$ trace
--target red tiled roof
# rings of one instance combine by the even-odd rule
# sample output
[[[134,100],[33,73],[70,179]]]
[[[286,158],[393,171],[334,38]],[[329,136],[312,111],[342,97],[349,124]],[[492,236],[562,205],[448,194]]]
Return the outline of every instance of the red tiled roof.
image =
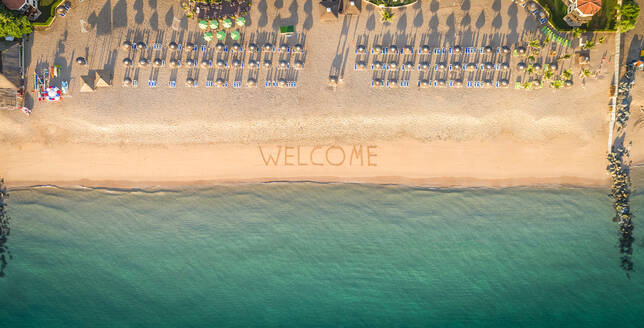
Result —
[[[601,8],[602,2],[601,0],[577,0],[577,8],[582,14],[587,15],[593,15],[598,12]]]
[[[26,1],[27,0],[2,0],[2,3],[10,10],[17,10],[21,8],[19,7],[22,7]]]

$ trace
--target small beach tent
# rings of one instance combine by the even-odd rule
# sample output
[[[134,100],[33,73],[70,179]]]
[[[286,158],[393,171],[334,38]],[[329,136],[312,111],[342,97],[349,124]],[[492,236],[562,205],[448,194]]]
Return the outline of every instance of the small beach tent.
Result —
[[[212,32],[206,32],[203,37],[205,41],[209,41],[208,42],[212,41],[213,37],[213,36]]]
[[[95,88],[104,87],[110,87],[111,85],[111,81],[109,72],[103,71],[96,73],[95,86]]]
[[[343,4],[342,9],[343,7],[343,13],[346,15],[359,15],[361,11],[361,0],[343,0]]]
[[[232,20],[228,18],[227,18],[223,20],[222,25],[224,28],[228,28],[232,27]]]
[[[244,17],[237,17],[236,20],[236,25],[241,26],[239,27],[243,27],[245,25],[246,21]]]
[[[336,9],[337,5],[334,2],[326,0],[319,3],[320,19],[321,22],[329,22],[336,21],[337,19]]]
[[[95,91],[92,85],[94,85],[94,81],[88,76],[83,76],[82,75],[81,80],[80,92],[93,92]]]
[[[218,21],[213,19],[209,21],[209,27],[212,29],[217,29],[219,27],[219,23]]]
[[[201,20],[198,25],[200,29],[206,29],[208,26],[208,22],[204,20]]]
[[[290,26],[280,26],[280,33],[283,34],[290,35],[294,33],[294,26],[292,25],[288,25]]]
[[[218,31],[216,34],[217,39],[221,41],[225,40],[226,36],[226,32],[224,31]]]
[[[234,40],[239,40],[241,35],[239,31],[236,30],[231,32],[231,39]]]

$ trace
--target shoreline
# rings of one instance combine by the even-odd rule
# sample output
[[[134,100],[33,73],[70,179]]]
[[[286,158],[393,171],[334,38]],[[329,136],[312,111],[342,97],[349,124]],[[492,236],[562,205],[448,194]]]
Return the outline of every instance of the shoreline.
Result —
[[[582,142],[563,136],[547,143],[523,141],[507,138],[485,140],[424,142],[411,139],[401,139],[394,141],[373,141],[361,144],[336,143],[319,146],[309,144],[253,145],[245,144],[138,145],[62,144],[4,144],[6,159],[0,163],[0,172],[9,188],[49,185],[69,187],[144,189],[199,187],[245,183],[288,182],[349,183],[439,188],[486,188],[567,186],[580,187],[609,187],[609,176],[605,173],[604,154],[595,141]],[[302,158],[298,158],[297,149],[301,152]],[[362,148],[361,158],[356,154]]]

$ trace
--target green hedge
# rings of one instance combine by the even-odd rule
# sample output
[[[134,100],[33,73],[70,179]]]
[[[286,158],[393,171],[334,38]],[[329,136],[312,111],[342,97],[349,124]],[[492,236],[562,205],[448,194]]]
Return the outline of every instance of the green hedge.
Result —
[[[34,22],[31,24],[35,27],[47,27],[51,25],[53,21],[56,16],[56,9],[64,0],[57,0],[52,3],[51,4],[49,8],[50,8],[49,17],[43,22]],[[43,12],[42,11],[41,16],[46,14],[47,13]]]

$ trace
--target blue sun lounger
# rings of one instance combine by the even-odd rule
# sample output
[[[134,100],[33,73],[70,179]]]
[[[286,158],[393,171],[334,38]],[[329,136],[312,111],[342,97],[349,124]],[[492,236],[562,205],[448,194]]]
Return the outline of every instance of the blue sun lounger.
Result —
[[[500,86],[500,85],[499,81],[496,81],[496,85],[495,83],[496,88],[499,88]]]
[[[450,80],[449,82],[449,86],[452,87],[456,86],[455,85],[455,84],[454,80]]]
[[[452,63],[451,65],[450,63],[448,67],[449,71],[452,71],[453,69]]]
[[[271,81],[266,81],[265,83],[265,87],[271,87],[272,85]]]
[[[154,43],[153,45],[153,49],[158,50],[162,49],[162,45],[159,43]]]
[[[176,81],[170,81],[169,80],[168,85],[170,88],[175,88],[176,86]]]
[[[195,51],[195,53],[198,49],[198,45],[194,45],[193,47],[193,51]]]
[[[438,64],[435,64],[434,69],[434,71],[437,71],[438,69]]]
[[[181,51],[183,49],[181,44],[178,44],[177,46],[177,50]]]
[[[471,88],[473,85],[472,81],[467,81],[466,86],[466,87]]]
[[[137,49],[137,45],[138,44],[134,43],[131,45],[131,49],[135,51]]]
[[[201,45],[201,51],[204,52],[207,50],[207,46],[205,45]]]
[[[157,81],[155,80],[148,80],[148,86],[152,88],[157,87]]]
[[[452,54],[453,52],[452,48],[450,46],[448,49],[448,54]]]
[[[138,82],[135,78],[132,82],[132,87],[134,88],[138,87]]]
[[[212,86],[214,85],[212,80],[207,80],[205,83],[205,87],[208,88],[214,87]]]
[[[233,84],[233,88],[241,88],[242,86],[242,82],[240,81],[234,81]]]
[[[434,48],[434,54],[440,54],[440,48]]]

